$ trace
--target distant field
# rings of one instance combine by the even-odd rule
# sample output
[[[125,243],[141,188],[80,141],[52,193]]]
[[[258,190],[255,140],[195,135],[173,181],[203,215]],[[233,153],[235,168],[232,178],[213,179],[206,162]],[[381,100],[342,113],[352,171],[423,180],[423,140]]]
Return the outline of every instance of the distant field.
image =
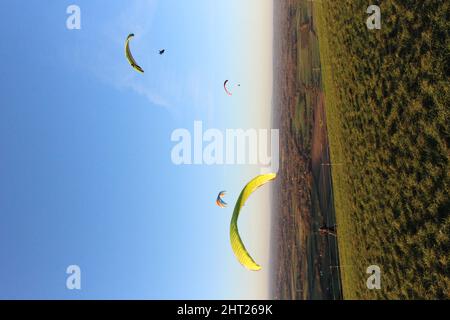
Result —
[[[273,209],[276,214],[273,221],[274,259],[273,297],[277,299],[340,299],[342,294],[338,268],[339,264],[337,243],[335,237],[321,235],[317,230],[325,224],[332,226],[335,222],[330,167],[321,164],[330,163],[321,75],[319,45],[312,14],[312,3],[305,0],[288,0],[274,2],[274,57],[274,126],[280,129],[280,169],[274,187],[274,205]]]
[[[313,1],[320,42],[320,51],[326,104],[327,120],[332,162],[345,164],[332,167],[343,289],[345,298],[367,299],[408,298],[450,298],[449,135],[450,90],[449,86],[450,66],[449,18],[450,2],[433,0],[386,0],[381,2],[382,30],[368,30],[365,23],[368,2],[360,0]],[[366,286],[366,268],[373,264],[381,266],[382,275],[382,290],[368,290]]]

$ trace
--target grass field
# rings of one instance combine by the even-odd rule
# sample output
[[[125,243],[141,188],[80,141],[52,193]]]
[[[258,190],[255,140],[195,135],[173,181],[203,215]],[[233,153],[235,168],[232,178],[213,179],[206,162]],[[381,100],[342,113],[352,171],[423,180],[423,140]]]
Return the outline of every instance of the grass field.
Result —
[[[344,297],[348,299],[417,299],[450,298],[450,256],[449,155],[449,70],[450,62],[449,21],[450,3],[446,1],[425,1],[387,0],[381,2],[382,30],[368,30],[365,24],[367,1],[358,0],[332,1],[314,1],[314,10],[318,28],[331,156],[332,162],[345,164],[332,167],[333,186],[338,227],[338,236]],[[381,290],[368,290],[366,286],[366,267],[379,264],[382,273]]]

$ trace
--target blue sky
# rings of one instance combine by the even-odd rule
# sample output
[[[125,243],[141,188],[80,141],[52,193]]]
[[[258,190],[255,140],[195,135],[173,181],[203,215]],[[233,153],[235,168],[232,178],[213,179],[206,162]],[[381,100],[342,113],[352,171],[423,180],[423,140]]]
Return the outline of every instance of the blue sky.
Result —
[[[256,166],[175,166],[169,157],[174,144],[170,139],[172,131],[178,128],[192,130],[194,120],[202,120],[205,128],[265,128],[269,127],[272,83],[272,4],[270,0],[229,1],[127,1],[115,2],[78,0],[74,1],[13,1],[1,3],[0,31],[2,38],[0,120],[0,298],[138,298],[261,298],[267,295],[268,268],[252,274],[237,263],[229,245],[228,230],[233,204],[244,184],[260,172]],[[269,220],[268,203],[269,187],[250,199],[241,223],[245,242],[257,261],[267,265]],[[80,265],[82,274],[82,287],[80,291],[65,289],[66,267],[72,264]],[[132,70],[124,56],[124,39],[132,31],[136,36],[131,43],[133,55],[146,72],[142,75]],[[68,30],[66,9],[71,3],[81,7],[81,30]],[[230,207],[225,210],[216,207],[214,201],[218,191],[226,189]],[[235,91],[232,97],[225,95],[222,86],[224,79],[230,79]],[[166,48],[166,55],[158,56],[157,50]]]

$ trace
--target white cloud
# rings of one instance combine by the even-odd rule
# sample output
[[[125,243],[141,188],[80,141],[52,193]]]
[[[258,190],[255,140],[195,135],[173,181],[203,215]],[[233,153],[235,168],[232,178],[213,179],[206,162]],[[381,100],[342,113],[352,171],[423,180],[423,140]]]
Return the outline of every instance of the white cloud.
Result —
[[[124,49],[124,44],[126,36],[131,32],[135,34],[132,44],[139,44],[134,47],[136,52],[135,57],[145,70],[149,59],[141,58],[147,56],[142,53],[152,50],[145,41],[142,41],[151,31],[157,6],[157,0],[137,0],[126,4],[125,8],[117,18],[104,21],[97,37],[98,41],[93,48],[91,43],[91,48],[79,48],[76,54],[81,54],[77,62],[87,69],[102,81],[120,90],[125,89],[131,90],[137,94],[145,97],[151,104],[169,109],[173,113],[170,101],[166,96],[170,97],[170,90],[161,90],[161,82],[163,85],[166,81],[160,79],[156,81],[151,73],[139,74],[132,70],[125,58]]]
[[[174,118],[181,119],[187,116],[206,117],[210,122],[214,117],[214,78],[204,70],[197,60],[192,61],[192,56],[187,55],[186,61],[179,61],[180,51],[174,52],[169,49],[168,54],[161,56],[157,54],[161,34],[167,31],[163,25],[155,29],[158,0],[135,0],[123,5],[123,9],[113,7],[109,16],[105,16],[91,32],[79,45],[77,49],[77,63],[101,81],[114,88],[121,91],[127,91],[143,97],[153,106],[158,106],[166,109]],[[136,34],[130,44],[134,57],[146,73],[141,74],[133,70],[126,60],[124,50],[125,39],[130,32]]]

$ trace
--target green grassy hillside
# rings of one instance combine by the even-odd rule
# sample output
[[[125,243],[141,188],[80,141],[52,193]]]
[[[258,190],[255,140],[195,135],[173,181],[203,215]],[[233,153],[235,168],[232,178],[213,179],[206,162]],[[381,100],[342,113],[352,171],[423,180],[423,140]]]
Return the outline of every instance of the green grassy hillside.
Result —
[[[367,30],[366,23],[368,2],[360,0],[314,1],[320,42],[321,61],[326,97],[326,107],[332,162],[346,164],[332,167],[344,293],[346,298],[449,298],[450,272],[449,137],[450,90],[449,86],[450,48],[449,36],[450,24],[450,2],[433,0],[414,1],[398,0],[381,1],[382,30]],[[366,268],[371,264],[380,265],[382,273],[382,290],[368,290],[366,286]]]

